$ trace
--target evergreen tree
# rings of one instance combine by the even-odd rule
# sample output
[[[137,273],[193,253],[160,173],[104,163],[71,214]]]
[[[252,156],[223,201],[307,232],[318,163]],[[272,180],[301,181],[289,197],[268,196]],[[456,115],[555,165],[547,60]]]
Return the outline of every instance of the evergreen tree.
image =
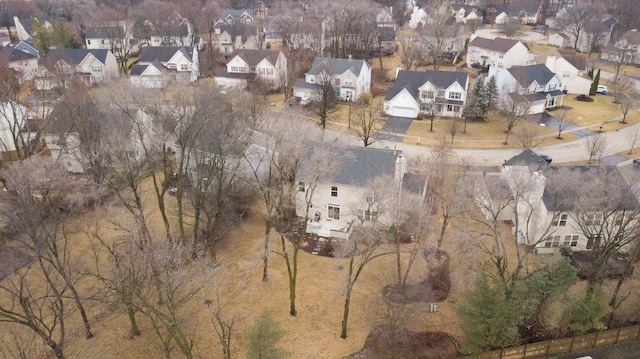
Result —
[[[255,321],[248,334],[247,339],[247,359],[274,359],[285,358],[289,356],[288,352],[276,347],[277,343],[284,337],[285,331],[281,328],[279,324],[272,319],[271,315],[268,311],[264,311]]]
[[[484,114],[486,116],[486,112],[496,109],[497,104],[498,100],[497,101],[498,95],[498,88],[495,76],[491,76],[488,81],[486,85],[485,97],[486,105],[486,110]]]
[[[33,41],[34,46],[40,53],[42,57],[47,54],[49,49],[53,46],[53,39],[51,30],[46,27],[40,18],[36,16],[32,22],[33,26],[33,30],[35,34]]]
[[[601,71],[600,69],[599,69],[595,76],[594,81],[596,90],[599,83]]]
[[[484,77],[481,75],[479,75],[476,80],[473,88],[467,99],[467,105],[463,111],[463,117],[470,119],[478,118],[483,116],[486,110],[486,93]]]
[[[52,26],[51,31],[52,43],[59,48],[74,48],[74,49],[82,47],[82,43],[78,40],[76,35],[62,19],[60,18],[51,21]]]
[[[601,330],[605,330],[608,328],[600,320],[609,313],[609,308],[606,303],[606,295],[599,287],[591,292],[587,292],[585,296],[579,299],[575,304],[570,314],[570,318],[569,328],[575,336],[585,334],[593,329]]]

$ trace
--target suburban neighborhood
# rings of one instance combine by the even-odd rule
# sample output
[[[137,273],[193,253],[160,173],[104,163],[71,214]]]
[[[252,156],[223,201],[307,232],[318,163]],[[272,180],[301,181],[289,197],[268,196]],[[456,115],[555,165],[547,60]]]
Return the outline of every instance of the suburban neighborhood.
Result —
[[[255,1],[75,0],[46,2],[5,0],[0,7],[0,358],[238,358],[636,358],[640,343],[640,151],[640,9],[633,0],[457,0]]]

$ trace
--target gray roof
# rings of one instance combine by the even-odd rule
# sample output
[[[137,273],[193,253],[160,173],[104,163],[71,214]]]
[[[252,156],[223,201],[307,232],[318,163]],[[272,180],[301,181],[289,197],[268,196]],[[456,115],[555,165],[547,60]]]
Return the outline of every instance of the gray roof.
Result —
[[[33,21],[37,20],[35,19],[37,18],[28,18],[24,19],[18,19],[18,20],[22,25],[25,30],[30,36],[34,35],[33,25]],[[42,23],[49,22],[55,17],[51,16],[41,16],[43,17],[39,17],[39,18]]]
[[[530,168],[543,168],[548,166],[548,163],[532,150],[530,149],[525,149],[519,154],[513,157],[506,161],[502,165],[503,167],[510,166],[526,166]]]
[[[140,56],[140,62],[145,63],[150,63],[156,60],[163,62],[169,61],[178,51],[182,51],[187,58],[191,60],[193,56],[193,47],[189,46],[160,46],[148,47],[148,46],[142,48]]]
[[[115,38],[120,38],[124,37],[124,30],[122,26],[104,26],[100,27],[88,27],[84,36],[88,39],[94,39]]]
[[[16,49],[29,53],[34,56],[39,58],[39,51],[29,44],[24,41],[20,41],[15,47]]]
[[[238,10],[232,9],[230,10],[223,10],[220,15],[221,20],[222,19],[226,19],[228,16],[232,16],[233,18],[237,18],[243,14],[245,12],[252,17],[254,17],[254,15],[253,10]]]
[[[312,158],[316,154],[325,151],[331,151],[337,158],[335,166],[330,170],[323,174],[322,181],[331,183],[358,186],[365,186],[371,181],[376,178],[382,176],[394,177],[395,171],[395,164],[398,157],[402,155],[401,151],[380,148],[348,146],[334,143],[316,143],[308,148],[307,159]],[[310,161],[304,161],[300,169],[299,174],[309,171],[314,164]]]
[[[544,64],[535,64],[537,65],[523,66],[515,66],[508,69],[507,70],[522,86],[527,87],[535,81],[540,85],[546,84],[556,75]]]
[[[27,60],[34,59],[38,57],[28,53],[20,50],[13,47],[0,47],[0,59],[9,62]]]
[[[469,46],[475,46],[481,48],[487,49],[500,52],[507,52],[516,45],[520,41],[503,38],[499,38],[489,39],[481,37],[477,37],[469,43]]]
[[[547,96],[554,97],[563,96],[565,95],[563,91],[559,90],[552,90],[554,91],[544,92],[538,92],[524,96],[527,100],[532,102],[534,101],[538,101],[543,100],[547,98]]]
[[[428,176],[425,174],[418,173],[406,172],[403,177],[402,185],[402,189],[407,192],[422,195],[424,194],[426,189]]]
[[[311,68],[308,72],[310,74],[320,74],[324,69],[329,75],[342,74],[349,70],[357,76],[359,76],[361,71],[365,66],[369,68],[371,67],[367,61],[363,60],[349,59],[316,57]]]
[[[130,70],[130,76],[139,76],[146,70],[148,66],[151,66],[148,64],[135,64],[137,65],[133,65]]]
[[[64,48],[62,49],[50,49],[47,54],[47,58],[56,61],[62,59],[67,62],[71,64],[76,65],[86,58],[89,53],[93,54],[96,58],[104,64],[106,63],[106,58],[109,50],[105,49],[68,49]]]
[[[239,49],[241,50],[236,50],[231,54],[229,58],[232,59],[237,56],[241,57],[245,62],[251,66],[255,66],[264,59],[268,59],[270,63],[275,66],[278,57],[281,52],[277,50]]]
[[[314,89],[318,88],[318,85],[313,83],[307,83],[304,78],[300,79],[297,79],[295,84],[294,84],[293,88],[299,88]]]
[[[432,83],[435,87],[444,89],[457,82],[464,88],[467,84],[468,74],[463,72],[453,72],[428,70],[423,72],[415,71],[409,71],[401,70],[398,74],[397,78],[392,87],[388,89],[384,100],[390,100],[404,89],[406,89],[414,98],[418,98],[418,91],[421,86],[428,82]]]
[[[576,210],[576,203],[572,197],[576,194],[570,193],[563,188],[562,177],[567,176],[567,173],[559,170],[569,168],[570,171],[574,172],[576,177],[581,180],[586,181],[597,176],[606,176],[607,182],[614,191],[618,188],[628,188],[629,184],[615,166],[603,166],[583,165],[581,166],[548,166],[542,173],[547,179],[542,199],[547,210],[566,211],[571,211]],[[580,210],[589,211],[636,210],[639,206],[638,199],[629,191],[622,199],[609,201],[603,205],[608,206],[612,208],[602,208],[602,203],[593,203],[593,205],[599,207],[589,208],[580,207]],[[553,176],[563,176],[558,180],[553,180]]]
[[[536,4],[514,4],[512,5],[499,7],[496,13],[498,15],[503,12],[510,16],[518,16],[522,13],[526,13],[528,15],[534,15],[538,12],[539,6],[536,2]]]

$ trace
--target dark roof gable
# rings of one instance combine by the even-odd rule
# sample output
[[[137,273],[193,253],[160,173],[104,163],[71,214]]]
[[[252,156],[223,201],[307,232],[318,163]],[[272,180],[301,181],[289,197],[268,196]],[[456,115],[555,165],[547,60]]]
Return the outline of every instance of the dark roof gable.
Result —
[[[445,89],[457,82],[463,87],[467,84],[468,74],[463,72],[436,71],[432,70],[428,70],[423,72],[415,71],[410,71],[400,70],[398,74],[397,78],[392,87],[388,89],[384,100],[390,100],[404,89],[405,89],[416,99],[418,95],[418,89],[426,83],[428,82],[432,83],[435,87]]]
[[[491,50],[502,52],[507,52],[517,44],[520,41],[503,38],[499,38],[489,39],[481,37],[477,37],[469,43],[469,46],[474,46]]]

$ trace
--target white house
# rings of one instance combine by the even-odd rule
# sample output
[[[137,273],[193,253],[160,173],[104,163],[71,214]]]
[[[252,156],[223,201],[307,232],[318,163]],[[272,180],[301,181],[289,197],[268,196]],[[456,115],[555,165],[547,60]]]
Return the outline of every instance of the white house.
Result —
[[[29,81],[33,79],[38,69],[38,57],[15,48],[16,47],[0,47],[0,61],[7,64],[9,68],[13,69],[19,77],[20,81]]]
[[[502,179],[506,181],[516,197],[515,202],[510,208],[515,210],[510,214],[512,222],[523,224],[518,234],[518,243],[535,246],[535,253],[544,254],[557,253],[560,247],[569,247],[576,252],[597,248],[600,240],[599,235],[591,235],[584,231],[615,233],[630,213],[636,213],[639,205],[636,197],[630,194],[624,198],[619,198],[620,202],[612,203],[613,208],[602,208],[602,202],[594,202],[590,208],[582,207],[576,209],[576,202],[567,196],[564,189],[559,185],[562,181],[557,177],[573,175],[580,178],[603,175],[610,181],[612,186],[629,186],[615,167],[603,166],[574,166],[568,167],[550,166],[531,150],[529,149],[503,163]],[[624,225],[632,229],[635,225]]]
[[[387,90],[384,103],[384,112],[391,116],[411,118],[416,118],[420,112],[424,112],[431,103],[436,102],[438,114],[442,116],[461,117],[467,96],[468,82],[468,73],[460,72],[436,71],[429,70],[424,72],[399,70],[393,87]]]
[[[118,76],[118,70],[116,58],[110,50],[102,49],[50,49],[46,58],[39,59],[39,68],[36,77],[36,87],[39,89],[47,89],[56,86],[64,86],[67,77],[81,77],[86,84],[96,84],[109,81],[109,80]]]
[[[224,10],[220,13],[220,17],[216,20],[214,26],[217,28],[223,25],[244,24],[250,25],[253,24],[254,18],[254,14],[253,10],[239,10],[231,9],[229,10]]]
[[[452,15],[458,23],[465,23],[474,21],[480,23],[483,18],[482,14],[476,9],[472,6],[463,4],[451,4]]]
[[[15,142],[22,136],[18,135],[21,133],[28,121],[29,116],[29,112],[27,108],[21,104],[16,102],[0,102],[0,152],[3,160],[8,160],[15,156],[15,151],[25,145]]]
[[[334,88],[336,94],[340,99],[350,101],[357,101],[363,93],[370,91],[371,81],[371,65],[364,60],[316,57],[310,70],[305,74],[305,78],[297,81],[293,88],[293,94],[305,100],[309,100],[313,98],[318,84],[328,80]]]
[[[410,27],[415,29],[419,26],[424,26],[432,23],[436,21],[436,19],[441,18],[445,14],[447,10],[447,6],[442,6],[437,9],[427,5],[422,8],[418,8],[417,6],[414,6],[409,23]]]
[[[597,51],[607,46],[613,37],[614,31],[617,24],[617,20],[609,15],[605,15],[602,17],[585,23],[578,38],[577,44],[573,29],[570,30],[567,28],[572,26],[571,24],[559,30],[570,39],[568,39],[569,46],[580,52],[584,52]],[[569,15],[562,15],[560,11],[557,15],[558,18]]]
[[[474,64],[478,64],[484,67],[489,66],[495,67],[499,69],[508,68],[515,66],[523,66],[531,63],[528,48],[520,41],[503,38],[497,38],[491,39],[480,37],[474,37],[470,42],[468,46],[467,59],[467,66],[471,67]]]
[[[548,46],[554,46],[560,48],[572,47],[573,44],[570,43],[570,39],[569,36],[561,32],[549,35],[547,42]]]
[[[85,45],[87,49],[110,49],[122,46],[122,41],[127,41],[129,40],[126,34],[123,26],[104,26],[100,27],[87,27],[85,34]]]
[[[244,88],[247,84],[247,81],[252,81],[257,78],[264,82],[270,89],[276,89],[283,85],[282,81],[286,81],[287,77],[287,58],[281,51],[275,50],[237,50],[232,53],[226,66],[226,70],[217,72],[215,78],[216,84],[223,86],[236,86]]]
[[[542,54],[538,55],[535,59],[537,64],[545,64],[550,70],[558,75],[562,83],[562,90],[566,90],[569,94],[588,94],[591,88],[592,80],[585,74],[586,66],[586,58],[581,54],[575,54],[563,56],[557,49],[551,49]]]
[[[196,82],[199,75],[199,65],[197,48],[189,46],[160,46],[156,47],[143,47],[141,51],[139,63],[131,68],[130,80],[133,85],[142,87],[157,88],[166,86],[166,84],[173,81],[180,82]]]
[[[20,19],[15,16],[13,18],[15,27],[18,37],[19,41],[28,41],[33,39],[33,37],[37,35],[34,33],[33,24],[34,21],[40,21],[44,27],[50,30],[52,27],[50,20],[54,17],[49,16],[45,16],[38,18]]]
[[[403,189],[409,189],[403,183],[407,174],[406,161],[401,151],[369,147],[358,147],[332,143],[310,146],[307,158],[301,165],[296,177],[298,189],[296,196],[296,212],[299,217],[309,216],[306,233],[314,233],[320,236],[344,239],[348,239],[355,221],[367,221],[375,218],[380,221],[388,220],[396,203],[390,198]],[[312,190],[311,183],[315,165],[314,156],[324,156],[328,150],[337,158],[334,167],[322,174],[312,193],[307,193]],[[424,199],[426,184],[426,176],[421,176],[422,181],[411,179],[419,185],[411,189],[418,197]],[[381,178],[388,179],[388,186],[383,189],[374,187],[371,182]],[[307,198],[312,198],[308,214],[306,211]]]
[[[227,55],[231,54],[234,50],[247,49],[259,49],[260,45],[258,39],[259,33],[257,28],[241,23],[236,23],[232,25],[222,25],[218,28],[215,29],[218,37],[218,45],[221,53]]]
[[[554,73],[544,64],[537,64],[535,65],[514,67],[501,70],[490,68],[489,77],[495,76],[501,104],[510,104],[515,96],[520,96],[525,100],[528,105],[528,114],[537,114],[542,113],[548,108],[552,108],[562,105],[564,94],[562,90],[562,83],[559,77]]]
[[[522,24],[526,24],[531,25],[537,23],[540,19],[542,2],[532,4],[514,4],[498,8],[494,22],[499,25],[506,23],[510,19],[520,20]]]
[[[621,57],[624,57],[624,62],[629,63],[640,64],[640,33],[637,29],[633,29],[623,34],[614,44],[610,44],[602,53],[601,58],[605,60],[616,61]]]

